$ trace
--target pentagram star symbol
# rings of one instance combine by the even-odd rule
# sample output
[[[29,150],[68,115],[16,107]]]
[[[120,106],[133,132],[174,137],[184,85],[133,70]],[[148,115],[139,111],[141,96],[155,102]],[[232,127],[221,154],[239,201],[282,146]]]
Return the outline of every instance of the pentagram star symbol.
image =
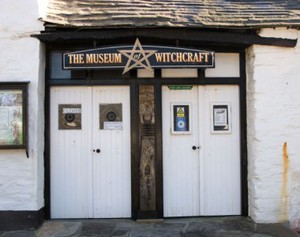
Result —
[[[139,66],[146,69],[150,71],[154,71],[153,70],[149,61],[149,57],[156,53],[158,51],[154,50],[144,50],[138,38],[137,38],[133,47],[132,50],[119,50],[119,52],[123,55],[128,58],[128,60],[124,69],[123,74],[124,74],[129,71],[133,68]]]

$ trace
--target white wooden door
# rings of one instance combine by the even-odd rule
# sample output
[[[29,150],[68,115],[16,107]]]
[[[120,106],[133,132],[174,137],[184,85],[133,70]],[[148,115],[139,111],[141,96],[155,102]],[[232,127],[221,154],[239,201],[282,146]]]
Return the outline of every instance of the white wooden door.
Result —
[[[164,216],[168,217],[176,216],[241,215],[241,192],[240,169],[240,138],[239,105],[239,90],[238,86],[195,86],[190,90],[171,90],[166,86],[162,88],[163,94],[163,174],[164,200]],[[190,133],[172,133],[172,112],[174,104],[186,104],[190,104],[191,128]],[[227,118],[228,126],[223,130],[218,130],[219,126],[214,126],[220,124],[222,119],[214,118],[214,111],[218,113],[218,108],[223,108],[227,108]]]
[[[198,151],[193,150],[191,146],[198,145],[199,140],[198,135],[198,121],[197,117],[198,109],[198,94],[197,87],[194,87],[190,90],[169,90],[167,86],[162,88],[163,112],[163,165],[164,209],[164,217],[175,216],[196,216],[200,215],[199,166]],[[173,110],[171,106],[176,104],[189,105],[194,113],[189,115],[191,115],[191,133],[183,134],[173,134],[171,123]]]
[[[98,87],[94,89],[93,94],[93,142],[93,149],[100,149],[101,153],[93,152],[93,196],[94,218],[131,217],[131,183],[130,142],[130,102],[129,87],[126,86],[122,87]],[[115,105],[122,104],[122,122],[117,123],[116,125],[112,124],[108,129],[100,129],[99,116],[102,107],[109,104],[113,104]]]
[[[50,174],[51,186],[50,190],[51,194],[51,218],[89,218],[130,217],[131,204],[130,157],[130,112],[129,87],[124,86],[112,87],[102,87],[51,87],[51,125]],[[100,117],[102,105],[108,104],[118,104],[122,111],[121,120],[116,123],[112,122],[110,126],[100,128],[101,121]],[[63,123],[65,114],[64,115],[62,109],[77,113],[77,119],[65,127]]]

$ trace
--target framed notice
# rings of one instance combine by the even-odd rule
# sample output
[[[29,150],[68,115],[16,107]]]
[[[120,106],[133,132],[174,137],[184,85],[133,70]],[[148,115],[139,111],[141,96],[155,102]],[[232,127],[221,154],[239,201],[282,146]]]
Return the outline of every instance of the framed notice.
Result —
[[[60,104],[58,110],[59,108],[59,130],[81,130],[81,104]]]
[[[174,134],[190,134],[191,132],[191,104],[183,103],[178,103],[174,104],[171,104],[171,122],[172,126],[171,133]]]
[[[231,131],[231,113],[230,104],[228,103],[215,103],[211,104],[211,133],[230,133]]]
[[[5,149],[16,149],[20,148],[23,149],[27,148],[27,92],[28,82],[24,83],[0,83],[0,148]]]
[[[100,104],[99,107],[99,129],[104,130],[123,130],[123,126],[122,109],[122,104],[120,103],[118,104]]]

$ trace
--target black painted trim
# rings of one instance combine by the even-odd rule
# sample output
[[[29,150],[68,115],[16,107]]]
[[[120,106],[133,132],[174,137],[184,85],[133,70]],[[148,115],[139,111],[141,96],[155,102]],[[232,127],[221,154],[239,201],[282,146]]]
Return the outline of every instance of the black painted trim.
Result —
[[[160,211],[154,210],[156,211],[145,211],[139,210],[138,212],[137,219],[161,219],[159,212]]]
[[[51,43],[56,42],[62,43],[77,42],[94,42],[100,42],[104,40],[108,41],[118,39],[132,39],[138,37],[141,39],[164,40],[168,40],[172,41],[176,44],[175,40],[178,42],[182,41],[186,42],[199,43],[210,45],[216,45],[227,44],[233,46],[249,46],[254,44],[278,46],[283,47],[295,47],[298,41],[294,39],[288,39],[265,37],[261,37],[253,31],[243,31],[245,32],[237,31],[218,31],[194,29],[172,28],[142,28],[138,29],[119,29],[85,30],[75,29],[67,31],[43,32],[40,34],[31,35],[37,38],[43,42]]]
[[[44,183],[45,183],[44,193],[45,207],[45,219],[50,219],[51,214],[50,211],[51,210],[50,193],[51,182],[50,175],[50,166],[51,168],[50,159],[50,118],[51,120],[50,111],[50,88],[51,87],[46,84],[45,88],[45,100],[44,104],[45,112],[44,110],[45,116],[45,149],[44,153],[45,177]],[[46,60],[46,66],[45,75],[46,83],[49,81],[50,69],[50,60]],[[46,46],[46,59],[50,58],[49,57],[49,47]]]
[[[241,161],[241,205],[242,215],[244,216],[248,216],[248,175],[247,140],[247,102],[246,97],[247,99],[246,88],[246,57],[245,52],[241,52],[240,55],[240,78],[241,76],[240,85],[240,145],[241,155],[240,153]]]
[[[44,219],[44,210],[43,208],[37,211],[0,211],[0,231],[11,231],[16,230],[35,229],[39,227],[42,223]]]
[[[205,78],[199,77],[201,78],[142,78],[120,79],[119,78],[113,79],[90,80],[72,80],[68,79],[60,80],[59,79],[55,80],[51,80],[47,81],[47,85],[56,86],[62,85],[63,86],[73,86],[94,85],[125,85],[137,83],[142,84],[154,84],[157,82],[163,84],[186,84],[203,85],[224,84],[222,85],[240,84],[241,78],[226,77],[222,78],[223,77],[209,78]]]
[[[131,116],[131,184],[132,206],[132,218],[137,220],[138,216],[138,212],[140,205],[140,172],[139,174],[140,166],[140,159],[139,132],[138,126],[139,122],[139,113],[136,112],[139,111],[139,88],[138,84],[134,83],[129,87],[131,88],[130,92]]]
[[[156,145],[155,149],[156,153],[155,155],[156,161],[155,167],[156,181],[156,207],[157,213],[155,218],[163,218],[163,174],[162,147],[162,93],[161,82],[160,84],[159,82],[155,84],[155,126],[156,124],[155,131],[155,145]]]

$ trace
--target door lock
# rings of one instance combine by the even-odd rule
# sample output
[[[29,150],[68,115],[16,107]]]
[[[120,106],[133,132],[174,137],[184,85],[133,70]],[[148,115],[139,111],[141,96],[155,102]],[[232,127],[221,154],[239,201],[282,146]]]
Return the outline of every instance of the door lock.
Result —
[[[93,149],[93,152],[100,153],[102,151],[99,149],[95,149],[97,150]]]
[[[200,149],[200,146],[192,146],[192,148],[193,150]]]

